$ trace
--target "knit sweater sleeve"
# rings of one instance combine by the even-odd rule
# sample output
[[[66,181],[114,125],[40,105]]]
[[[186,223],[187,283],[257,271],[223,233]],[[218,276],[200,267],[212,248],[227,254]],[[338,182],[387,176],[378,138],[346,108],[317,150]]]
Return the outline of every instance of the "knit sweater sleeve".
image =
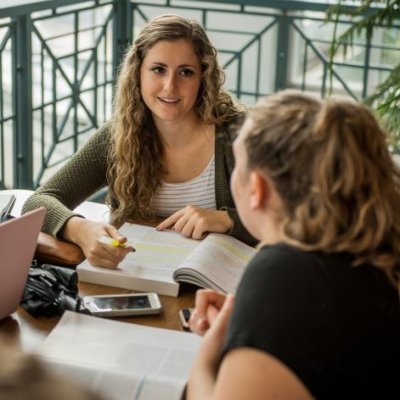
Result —
[[[236,121],[220,129],[216,137],[216,168],[215,172],[216,176],[216,197],[217,209],[226,211],[233,222],[233,225],[228,234],[252,246],[256,245],[258,241],[247,231],[240,219],[230,190],[230,179],[234,165],[234,159],[232,149],[232,142],[236,136],[236,132],[238,128],[238,122]]]
[[[23,213],[30,211],[39,207],[44,206],[47,211],[42,231],[57,237],[60,230],[69,218],[77,214],[71,211],[76,207],[88,198],[88,197],[107,184],[106,178],[108,154],[111,140],[110,128],[106,125],[95,133],[81,149],[57,172],[45,183],[32,194],[26,201],[22,210]]]

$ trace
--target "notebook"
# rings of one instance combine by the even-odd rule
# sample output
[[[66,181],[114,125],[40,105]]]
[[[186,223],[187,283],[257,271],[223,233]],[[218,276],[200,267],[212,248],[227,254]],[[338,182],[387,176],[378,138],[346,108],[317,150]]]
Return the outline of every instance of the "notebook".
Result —
[[[42,226],[46,210],[43,207],[25,214],[17,218],[11,219],[0,224],[0,320],[8,316],[16,310],[22,298],[24,288],[29,272],[29,270],[35,250],[38,236]]]

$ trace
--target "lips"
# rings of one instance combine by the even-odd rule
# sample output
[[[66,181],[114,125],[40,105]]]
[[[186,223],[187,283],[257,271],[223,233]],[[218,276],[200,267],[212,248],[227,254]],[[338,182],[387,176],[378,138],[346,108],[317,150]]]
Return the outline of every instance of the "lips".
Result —
[[[181,100],[174,98],[168,98],[162,97],[158,97],[159,100],[165,103],[170,104],[175,104],[179,102]]]

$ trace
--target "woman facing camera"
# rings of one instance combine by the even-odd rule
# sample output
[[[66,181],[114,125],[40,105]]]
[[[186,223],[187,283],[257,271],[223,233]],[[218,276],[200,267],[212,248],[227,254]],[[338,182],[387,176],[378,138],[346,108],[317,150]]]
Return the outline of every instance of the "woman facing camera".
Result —
[[[400,314],[399,291],[400,253],[400,174],[388,151],[385,136],[371,112],[365,107],[352,101],[338,100],[320,101],[302,92],[284,91],[265,98],[250,111],[234,145],[236,164],[230,183],[239,214],[245,226],[263,245],[247,268],[234,299],[208,290],[198,292],[195,311],[191,320],[191,330],[206,335],[191,372],[187,394],[189,399],[311,399],[397,398],[400,367]]]
[[[128,246],[112,247],[98,240],[105,235],[124,243],[126,239],[115,228],[133,218],[148,219],[158,216],[166,219],[157,226],[159,230],[171,227],[185,236],[200,239],[208,232],[227,233],[247,242],[254,240],[241,225],[229,188],[229,179],[233,166],[232,143],[237,124],[243,113],[243,107],[235,102],[223,88],[224,75],[217,61],[217,53],[199,22],[175,15],[167,14],[155,18],[146,24],[127,52],[120,70],[116,88],[114,113],[110,121],[97,131],[72,159],[30,197],[24,205],[23,213],[43,205],[47,210],[43,231],[78,245],[92,265],[115,268],[132,248]],[[109,188],[108,202],[111,209],[111,224],[100,223],[84,219],[72,211],[77,206],[105,185]]]

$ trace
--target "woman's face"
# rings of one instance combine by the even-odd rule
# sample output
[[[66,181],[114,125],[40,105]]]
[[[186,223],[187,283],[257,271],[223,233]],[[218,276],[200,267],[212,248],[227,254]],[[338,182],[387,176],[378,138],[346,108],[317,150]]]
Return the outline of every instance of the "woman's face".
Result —
[[[199,58],[194,52],[193,45],[188,40],[182,39],[171,41],[163,40],[159,41],[150,48],[143,60],[140,71],[141,89],[141,93],[143,100],[151,112],[156,125],[160,123],[180,121],[189,118],[197,118],[197,113],[195,107],[201,81],[201,66]]]

